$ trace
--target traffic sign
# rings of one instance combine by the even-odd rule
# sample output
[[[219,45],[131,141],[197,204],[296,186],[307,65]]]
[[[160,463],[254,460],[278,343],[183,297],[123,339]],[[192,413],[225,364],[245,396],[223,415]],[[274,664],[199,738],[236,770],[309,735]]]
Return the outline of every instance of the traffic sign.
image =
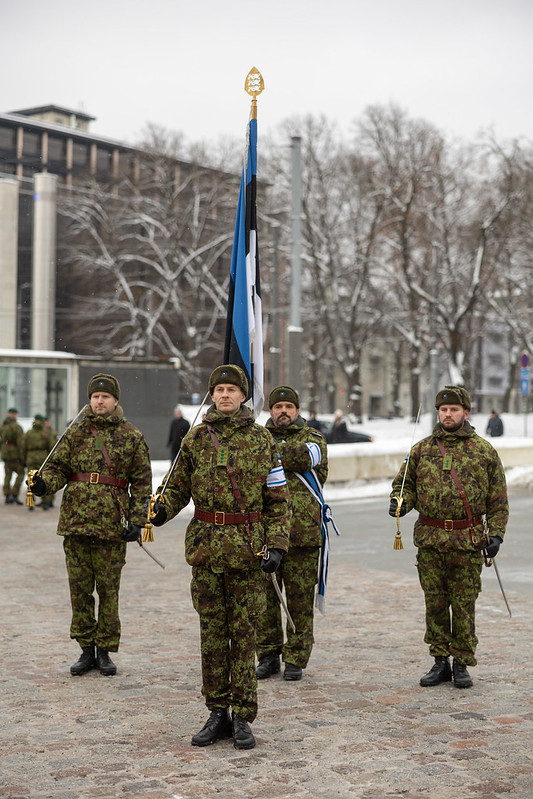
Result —
[[[521,365],[523,368],[527,368],[529,365],[529,355],[528,353],[524,351],[521,355],[520,359]]]
[[[529,368],[521,368],[520,373],[520,388],[521,394],[526,395],[529,393]]]

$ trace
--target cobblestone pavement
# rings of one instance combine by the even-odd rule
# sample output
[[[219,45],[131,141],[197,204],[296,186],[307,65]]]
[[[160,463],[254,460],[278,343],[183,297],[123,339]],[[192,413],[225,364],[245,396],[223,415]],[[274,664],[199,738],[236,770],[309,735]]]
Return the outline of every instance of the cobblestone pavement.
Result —
[[[479,666],[471,670],[475,687],[462,692],[449,683],[432,689],[419,688],[418,678],[431,665],[423,639],[423,600],[414,569],[400,558],[398,571],[359,570],[342,559],[341,543],[332,547],[327,615],[316,617],[316,646],[302,682],[289,683],[276,676],[259,684],[260,713],[253,727],[259,745],[252,751],[235,751],[230,739],[201,750],[190,746],[190,736],[201,727],[207,715],[200,692],[198,622],[189,598],[189,568],[183,559],[183,531],[187,519],[178,518],[155,533],[156,541],[148,546],[166,565],[164,572],[134,544],[130,544],[121,589],[122,645],[116,656],[118,675],[107,679],[95,671],[81,677],[70,677],[69,666],[79,655],[76,643],[69,640],[70,608],[61,539],[55,535],[58,512],[1,505],[2,577],[0,591],[2,614],[0,772],[0,796],[15,799],[76,799],[139,796],[148,799],[206,799],[319,798],[401,799],[532,799],[533,787],[532,595],[513,596],[513,619],[509,619],[494,583],[483,592],[478,603]]]

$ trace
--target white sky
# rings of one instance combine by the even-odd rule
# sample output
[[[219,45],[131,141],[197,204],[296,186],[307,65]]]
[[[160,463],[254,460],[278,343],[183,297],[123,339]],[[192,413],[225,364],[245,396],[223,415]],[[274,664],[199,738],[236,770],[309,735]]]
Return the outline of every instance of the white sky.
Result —
[[[0,16],[0,111],[5,112],[35,106],[54,104],[84,111],[98,118],[90,127],[94,133],[132,143],[139,139],[147,121],[185,134],[187,141],[215,141],[224,136],[244,137],[250,105],[243,83],[250,68],[255,65],[264,76],[265,90],[258,100],[260,131],[272,131],[290,115],[323,114],[337,122],[345,136],[368,105],[395,103],[412,115],[433,123],[447,136],[473,140],[481,129],[492,128],[498,138],[533,138],[533,0],[263,0],[150,0],[4,0]]]

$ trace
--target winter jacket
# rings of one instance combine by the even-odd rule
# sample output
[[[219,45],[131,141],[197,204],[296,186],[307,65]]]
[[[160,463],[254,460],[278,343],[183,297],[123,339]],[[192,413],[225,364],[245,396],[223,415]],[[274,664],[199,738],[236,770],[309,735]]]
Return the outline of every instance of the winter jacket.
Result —
[[[298,416],[294,423],[285,428],[275,428],[273,420],[269,419],[265,425],[277,442],[290,493],[291,515],[291,530],[290,541],[291,547],[321,547],[321,506],[298,476],[313,468],[322,486],[326,481],[328,472],[327,445],[324,437],[321,433],[307,425],[302,417]]]
[[[128,521],[141,526],[146,524],[144,505],[151,494],[152,486],[151,464],[148,449],[142,433],[124,417],[122,408],[119,404],[112,415],[104,417],[95,415],[88,404],[84,409],[82,420],[69,428],[42,473],[48,493],[55,493],[65,485],[57,531],[59,535],[87,535],[115,541],[120,540],[123,527],[121,521],[122,515]],[[70,480],[74,473],[95,473],[110,476],[111,472],[103,453],[104,444],[114,470],[114,477],[128,481],[129,488],[122,488],[95,482],[74,482]],[[91,431],[91,425],[96,430],[96,438]]]
[[[244,405],[234,417],[224,417],[211,405],[203,422],[189,431],[182,441],[181,452],[163,496],[168,518],[173,518],[192,499],[197,509],[210,512],[241,513],[240,503],[234,495],[226,465],[216,465],[219,458],[207,426],[211,424],[233,470],[246,512],[259,511],[262,515],[261,519],[250,524],[248,533],[244,524],[217,524],[193,518],[187,527],[185,545],[186,560],[191,565],[208,566],[214,573],[228,570],[259,568],[260,559],[259,554],[264,545],[286,551],[288,547],[290,518],[288,489],[275,442],[264,428],[255,423],[250,411]]]
[[[476,433],[467,420],[462,429],[452,433],[447,432],[438,424],[431,435],[417,443],[411,450],[403,492],[403,498],[407,511],[414,508],[426,518],[442,520],[462,520],[467,518],[466,510],[449,468],[445,468],[444,460],[437,443],[437,437],[441,441],[461,482],[473,517],[485,515],[489,534],[503,539],[508,518],[509,510],[505,475],[502,463],[496,451],[490,443]],[[472,541],[469,527],[449,531],[417,521],[414,526],[414,542],[416,547],[431,547],[470,550],[479,549],[485,537],[483,524],[477,525],[474,530],[478,545]],[[400,494],[405,467],[404,463],[393,482],[392,497]]]

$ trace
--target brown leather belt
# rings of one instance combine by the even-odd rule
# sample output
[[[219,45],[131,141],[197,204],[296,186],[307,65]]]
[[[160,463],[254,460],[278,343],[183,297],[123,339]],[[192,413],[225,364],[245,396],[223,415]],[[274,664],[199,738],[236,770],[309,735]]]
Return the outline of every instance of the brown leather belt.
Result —
[[[450,532],[456,529],[464,529],[471,526],[471,522],[467,519],[455,520],[450,519],[442,520],[429,518],[419,514],[418,520],[423,524],[434,527],[440,528]],[[477,516],[472,518],[472,525],[476,526],[482,523],[482,516]]]
[[[212,512],[205,511],[195,508],[194,517],[200,520],[213,523],[217,525],[238,524],[243,524],[247,522],[255,522],[261,519],[261,511],[254,511],[243,514],[244,513],[228,513],[220,511]]]
[[[123,479],[97,473],[74,473],[69,480],[72,482],[85,482],[93,484],[102,484],[115,486],[123,488],[128,488],[129,482]]]

